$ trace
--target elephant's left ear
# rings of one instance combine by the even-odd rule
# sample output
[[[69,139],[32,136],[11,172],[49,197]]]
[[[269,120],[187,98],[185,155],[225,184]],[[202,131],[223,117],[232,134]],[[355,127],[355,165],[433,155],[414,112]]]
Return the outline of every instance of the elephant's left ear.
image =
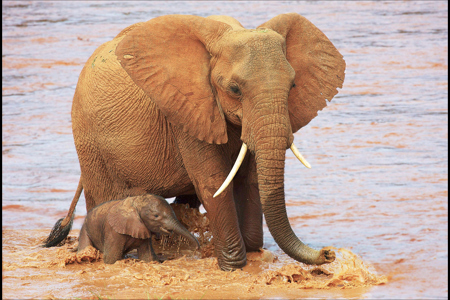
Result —
[[[301,128],[306,125],[316,116],[318,111],[326,107],[326,98],[329,102],[338,92],[336,88],[342,88],[345,75],[345,69],[346,65],[343,57],[325,35],[315,26],[305,18],[296,13],[289,13],[276,16],[267,22],[257,28],[268,28],[277,32],[285,38],[286,42],[286,58],[296,72],[295,81],[295,87],[291,89],[288,101],[289,113],[293,132],[297,131]]]
[[[147,239],[151,237],[151,233],[150,232],[142,221],[133,203],[134,201],[134,197],[130,197],[118,202],[110,209],[107,219],[108,223],[112,226],[115,231],[121,234],[129,235],[135,238],[143,239]]]
[[[226,122],[222,111],[213,93],[210,82],[210,61],[211,57],[208,48],[229,26],[223,23],[197,16],[179,15],[169,15],[155,18],[131,29],[118,44],[115,53],[122,66],[134,82],[138,86],[153,100],[170,123],[180,127],[185,132],[203,141],[210,143],[222,144],[227,142]]]

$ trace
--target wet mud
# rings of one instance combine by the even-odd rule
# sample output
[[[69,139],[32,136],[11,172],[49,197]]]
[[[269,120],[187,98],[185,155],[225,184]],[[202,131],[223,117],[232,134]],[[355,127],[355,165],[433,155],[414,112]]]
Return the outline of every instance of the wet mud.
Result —
[[[239,297],[256,299],[270,297],[295,298],[309,295],[308,291],[313,290],[323,295],[338,293],[354,297],[356,293],[372,286],[385,284],[388,277],[377,274],[374,268],[348,249],[333,249],[338,256],[333,263],[320,266],[310,266],[294,261],[281,252],[273,252],[265,249],[247,254],[248,264],[243,269],[230,272],[221,271],[213,254],[212,237],[209,231],[209,222],[206,215],[185,206],[172,204],[178,217],[193,234],[197,236],[201,244],[200,250],[196,251],[189,250],[187,244],[177,236],[155,238],[153,242],[155,251],[162,262],[145,262],[138,259],[136,250],[126,254],[124,259],[111,265],[103,264],[103,255],[96,248],[88,247],[77,254],[77,229],[73,231],[58,247],[41,248],[48,232],[41,230],[22,231],[12,230],[2,230],[3,240],[3,283],[9,286],[20,285],[20,289],[4,289],[3,298],[88,298],[109,297],[114,299],[131,298],[193,299],[212,299],[235,298],[238,290]]]

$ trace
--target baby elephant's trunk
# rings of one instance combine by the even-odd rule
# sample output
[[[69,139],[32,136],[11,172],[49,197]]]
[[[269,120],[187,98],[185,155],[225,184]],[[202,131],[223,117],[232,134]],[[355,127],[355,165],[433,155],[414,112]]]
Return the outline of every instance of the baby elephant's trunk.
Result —
[[[174,232],[187,239],[190,244],[191,245],[195,245],[196,249],[198,250],[200,247],[200,245],[198,241],[194,235],[188,230],[177,220],[173,220],[171,225],[173,232]]]

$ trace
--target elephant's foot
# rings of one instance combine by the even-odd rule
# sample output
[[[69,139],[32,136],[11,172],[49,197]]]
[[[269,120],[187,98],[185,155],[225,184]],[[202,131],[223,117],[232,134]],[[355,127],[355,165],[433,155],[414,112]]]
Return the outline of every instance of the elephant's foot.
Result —
[[[122,243],[117,243],[113,244],[109,243],[104,244],[103,255],[103,260],[105,264],[114,264],[115,262],[124,258],[123,248],[124,250],[124,246]]]
[[[115,253],[109,253],[105,252],[103,256],[103,260],[105,264],[113,264],[117,261],[122,259],[123,257],[123,255]]]
[[[260,251],[260,250],[263,246],[263,240],[262,227],[257,234],[255,234],[249,235],[251,234],[244,235],[243,233],[243,238],[245,246],[247,252],[255,252]]]
[[[242,269],[247,263],[247,259],[245,249],[235,250],[228,248],[224,248],[220,251],[217,251],[218,263],[221,270],[226,271],[233,271],[237,269]]]
[[[223,271],[233,271],[237,269],[241,269],[246,266],[247,262],[246,258],[242,259],[244,260],[233,261],[221,259],[218,258],[218,260],[219,268]]]

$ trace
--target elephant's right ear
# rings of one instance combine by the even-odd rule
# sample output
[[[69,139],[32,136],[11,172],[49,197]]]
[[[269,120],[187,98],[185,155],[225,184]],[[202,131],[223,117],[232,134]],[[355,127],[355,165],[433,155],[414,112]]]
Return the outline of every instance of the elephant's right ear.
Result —
[[[142,221],[133,203],[134,201],[134,197],[130,197],[123,200],[119,201],[111,208],[107,217],[107,221],[113,228],[117,232],[121,234],[129,235],[135,238],[143,239],[147,239],[151,237],[151,233],[150,232]]]
[[[203,141],[220,144],[227,142],[226,122],[222,111],[212,91],[210,81],[210,59],[209,46],[222,34],[230,28],[224,23],[197,16],[179,15],[169,15],[152,19],[126,33],[124,37],[117,47],[115,53],[122,66],[134,82],[152,99],[167,118],[169,122],[181,128],[185,132]]]
[[[316,116],[318,111],[326,107],[326,100],[330,101],[338,92],[336,88],[342,88],[345,75],[345,69],[346,65],[343,57],[325,35],[318,28],[305,18],[296,13],[280,14],[257,28],[269,28],[277,32],[286,39],[286,57],[288,61],[294,69],[296,73],[294,82],[296,86],[291,89],[288,100],[289,114],[293,133],[307,124]]]

